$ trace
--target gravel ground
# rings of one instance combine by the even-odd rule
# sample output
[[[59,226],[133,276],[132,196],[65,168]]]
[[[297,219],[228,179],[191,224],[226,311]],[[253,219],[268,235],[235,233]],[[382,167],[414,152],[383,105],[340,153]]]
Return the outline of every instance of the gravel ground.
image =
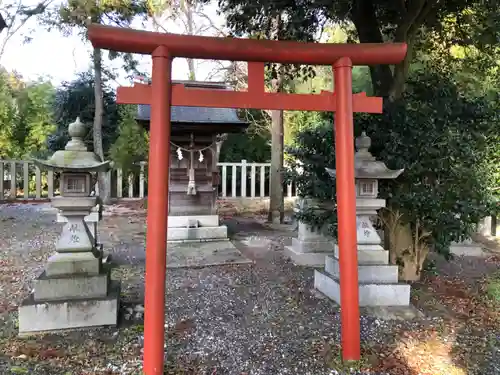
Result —
[[[339,307],[313,290],[312,270],[295,267],[282,258],[283,245],[289,243],[294,234],[284,226],[279,230],[266,229],[257,219],[232,218],[227,223],[237,245],[245,255],[254,260],[254,264],[171,270],[167,274],[166,311],[166,374],[259,375],[406,374],[410,375],[425,374],[500,374],[500,339],[498,325],[490,326],[487,331],[475,332],[452,318],[445,303],[424,295],[434,284],[423,283],[415,288],[417,306],[425,311],[427,317],[412,321],[400,320],[385,321],[366,314],[361,317],[361,334],[364,360],[351,371],[339,362],[340,318]],[[143,339],[144,217],[131,215],[107,217],[101,227],[102,241],[120,264],[112,273],[113,277],[121,279],[123,286],[121,325],[119,329],[110,328],[57,334],[28,339],[16,338],[16,307],[30,289],[30,281],[41,270],[44,261],[53,250],[53,243],[60,226],[54,222],[54,212],[46,211],[47,205],[1,205],[0,210],[0,310],[0,374],[135,374],[140,375]],[[479,341],[485,350],[471,358],[462,353],[461,347],[475,348]],[[430,372],[424,372],[420,363],[431,363],[429,356],[436,352],[441,356]]]

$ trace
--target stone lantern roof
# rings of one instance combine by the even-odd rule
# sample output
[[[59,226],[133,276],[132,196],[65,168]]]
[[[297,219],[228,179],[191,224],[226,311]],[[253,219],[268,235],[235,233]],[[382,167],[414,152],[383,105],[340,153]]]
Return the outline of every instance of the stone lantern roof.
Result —
[[[368,151],[371,145],[371,138],[367,136],[364,130],[361,135],[355,139],[355,144],[358,151],[355,154],[355,178],[376,179],[396,179],[405,169],[391,170],[382,161],[376,161],[374,156]]]
[[[87,126],[81,122],[79,116],[75,121],[68,126],[68,133],[71,138],[66,145],[64,150],[56,151],[48,160],[39,160],[35,159],[34,163],[40,167],[52,170],[80,172],[96,172],[105,171],[110,168],[110,161],[102,161],[98,155],[88,150],[83,140],[88,131]]]
[[[367,136],[364,130],[361,135],[355,139],[356,150],[354,163],[355,165],[355,179],[396,179],[405,169],[391,170],[382,161],[377,161],[373,155],[368,151],[371,145],[371,138]],[[328,168],[324,168],[332,177],[336,177],[336,170]]]

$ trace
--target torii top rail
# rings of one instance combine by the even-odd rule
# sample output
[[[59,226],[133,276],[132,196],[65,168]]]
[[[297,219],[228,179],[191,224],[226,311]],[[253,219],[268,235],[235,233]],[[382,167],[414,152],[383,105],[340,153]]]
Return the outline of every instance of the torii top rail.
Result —
[[[340,285],[342,333],[342,353],[344,359],[357,360],[360,356],[360,338],[357,248],[355,206],[353,112],[382,113],[382,99],[352,93],[352,65],[398,64],[403,60],[406,54],[406,44],[326,44],[193,36],[158,33],[98,25],[90,25],[88,36],[94,47],[132,53],[151,54],[153,59],[152,85],[138,84],[131,88],[118,88],[118,103],[151,104],[151,110],[147,233],[144,344],[144,371],[146,375],[163,374],[166,249],[166,232],[168,217],[168,194],[170,143],[170,105],[216,107],[330,111],[335,113],[335,144],[337,177],[338,237],[340,272]],[[245,61],[249,62],[248,91],[242,92],[202,89],[189,89],[181,85],[171,85],[171,60],[176,57]],[[289,64],[333,65],[335,92],[303,95],[264,92],[264,63],[271,62]]]
[[[151,32],[100,25],[93,25],[89,27],[88,36],[94,47],[130,53],[151,54],[160,46],[165,46],[172,57],[181,57],[197,59],[207,59],[258,62],[272,62],[286,64],[332,65],[338,58],[349,57],[353,65],[365,65],[396,64],[401,62],[406,55],[407,47],[405,43],[381,44],[376,43],[358,44],[324,44],[289,41],[256,40],[248,39],[210,37]]]

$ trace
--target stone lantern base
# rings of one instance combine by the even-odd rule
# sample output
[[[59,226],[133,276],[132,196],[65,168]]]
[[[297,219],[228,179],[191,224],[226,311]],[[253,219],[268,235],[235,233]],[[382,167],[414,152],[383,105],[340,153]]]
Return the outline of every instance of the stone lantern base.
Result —
[[[285,256],[291,260],[296,266],[320,267],[324,266],[327,255],[332,255],[336,243],[335,239],[326,235],[324,230],[315,230],[311,226],[299,221],[298,224],[298,234],[297,238],[292,238],[292,246],[285,246]],[[297,201],[297,205],[294,209],[295,214],[304,208],[312,208],[319,211],[329,207],[326,203],[321,203],[315,199],[307,198],[301,198]]]
[[[83,252],[81,253],[58,253],[49,258],[45,271],[34,280],[34,290],[21,304],[19,308],[19,334],[24,335],[41,332],[97,326],[116,325],[119,307],[120,287],[120,282],[110,280],[110,269],[106,266],[102,266],[102,258],[96,258],[93,253]]]
[[[120,282],[110,280],[110,269],[102,264],[101,258],[97,258],[91,253],[69,254],[62,254],[58,253],[49,258],[46,269],[34,282],[34,290],[21,304],[19,308],[19,335],[25,335],[50,331],[81,328],[86,327],[116,325],[118,318],[120,290]]]
[[[409,306],[410,302],[410,284],[398,283],[398,265],[389,265],[388,258],[388,252],[380,246],[375,245],[373,248],[369,249],[358,248],[358,269],[359,291],[359,306]],[[314,279],[314,284],[315,288],[337,303],[341,303],[340,295],[339,252],[338,246],[335,246],[334,256],[327,256],[324,271],[315,270]]]
[[[120,284],[116,281],[112,281],[107,284],[105,277],[80,277],[52,279],[42,274],[36,281],[35,292],[23,301],[19,309],[19,335],[24,336],[37,333],[97,326],[113,326],[117,324],[120,290]],[[37,294],[44,296],[40,298]]]

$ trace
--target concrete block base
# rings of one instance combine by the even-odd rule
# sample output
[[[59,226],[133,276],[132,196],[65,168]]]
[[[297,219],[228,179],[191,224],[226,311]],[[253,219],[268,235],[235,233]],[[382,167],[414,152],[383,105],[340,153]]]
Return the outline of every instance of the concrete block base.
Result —
[[[386,265],[366,264],[362,264],[359,261],[358,270],[358,279],[360,283],[373,283],[396,284],[398,283],[398,265]],[[340,267],[338,259],[327,255],[325,265],[325,271],[335,279],[340,279]]]
[[[32,334],[61,330],[100,326],[115,326],[117,323],[119,306],[120,286],[119,282],[113,281],[110,285],[107,296],[100,298],[78,299],[70,299],[58,301],[39,301],[35,299],[33,294],[23,301],[19,309],[19,335],[24,336]]]
[[[388,284],[366,283],[359,283],[359,306],[408,306],[410,298],[410,285],[406,284]],[[314,287],[319,291],[340,305],[340,285],[339,280],[319,271],[315,270],[314,277]]]
[[[228,238],[226,226],[218,226],[216,227],[205,227],[189,228],[185,227],[181,228],[175,228],[169,227],[167,231],[167,238],[168,242],[197,241],[206,241],[223,240]]]
[[[331,254],[331,252],[302,252],[298,250],[292,246],[285,246],[284,253],[285,251],[285,257],[289,258],[294,264],[300,266],[319,267],[323,267],[325,263],[326,256]]]

